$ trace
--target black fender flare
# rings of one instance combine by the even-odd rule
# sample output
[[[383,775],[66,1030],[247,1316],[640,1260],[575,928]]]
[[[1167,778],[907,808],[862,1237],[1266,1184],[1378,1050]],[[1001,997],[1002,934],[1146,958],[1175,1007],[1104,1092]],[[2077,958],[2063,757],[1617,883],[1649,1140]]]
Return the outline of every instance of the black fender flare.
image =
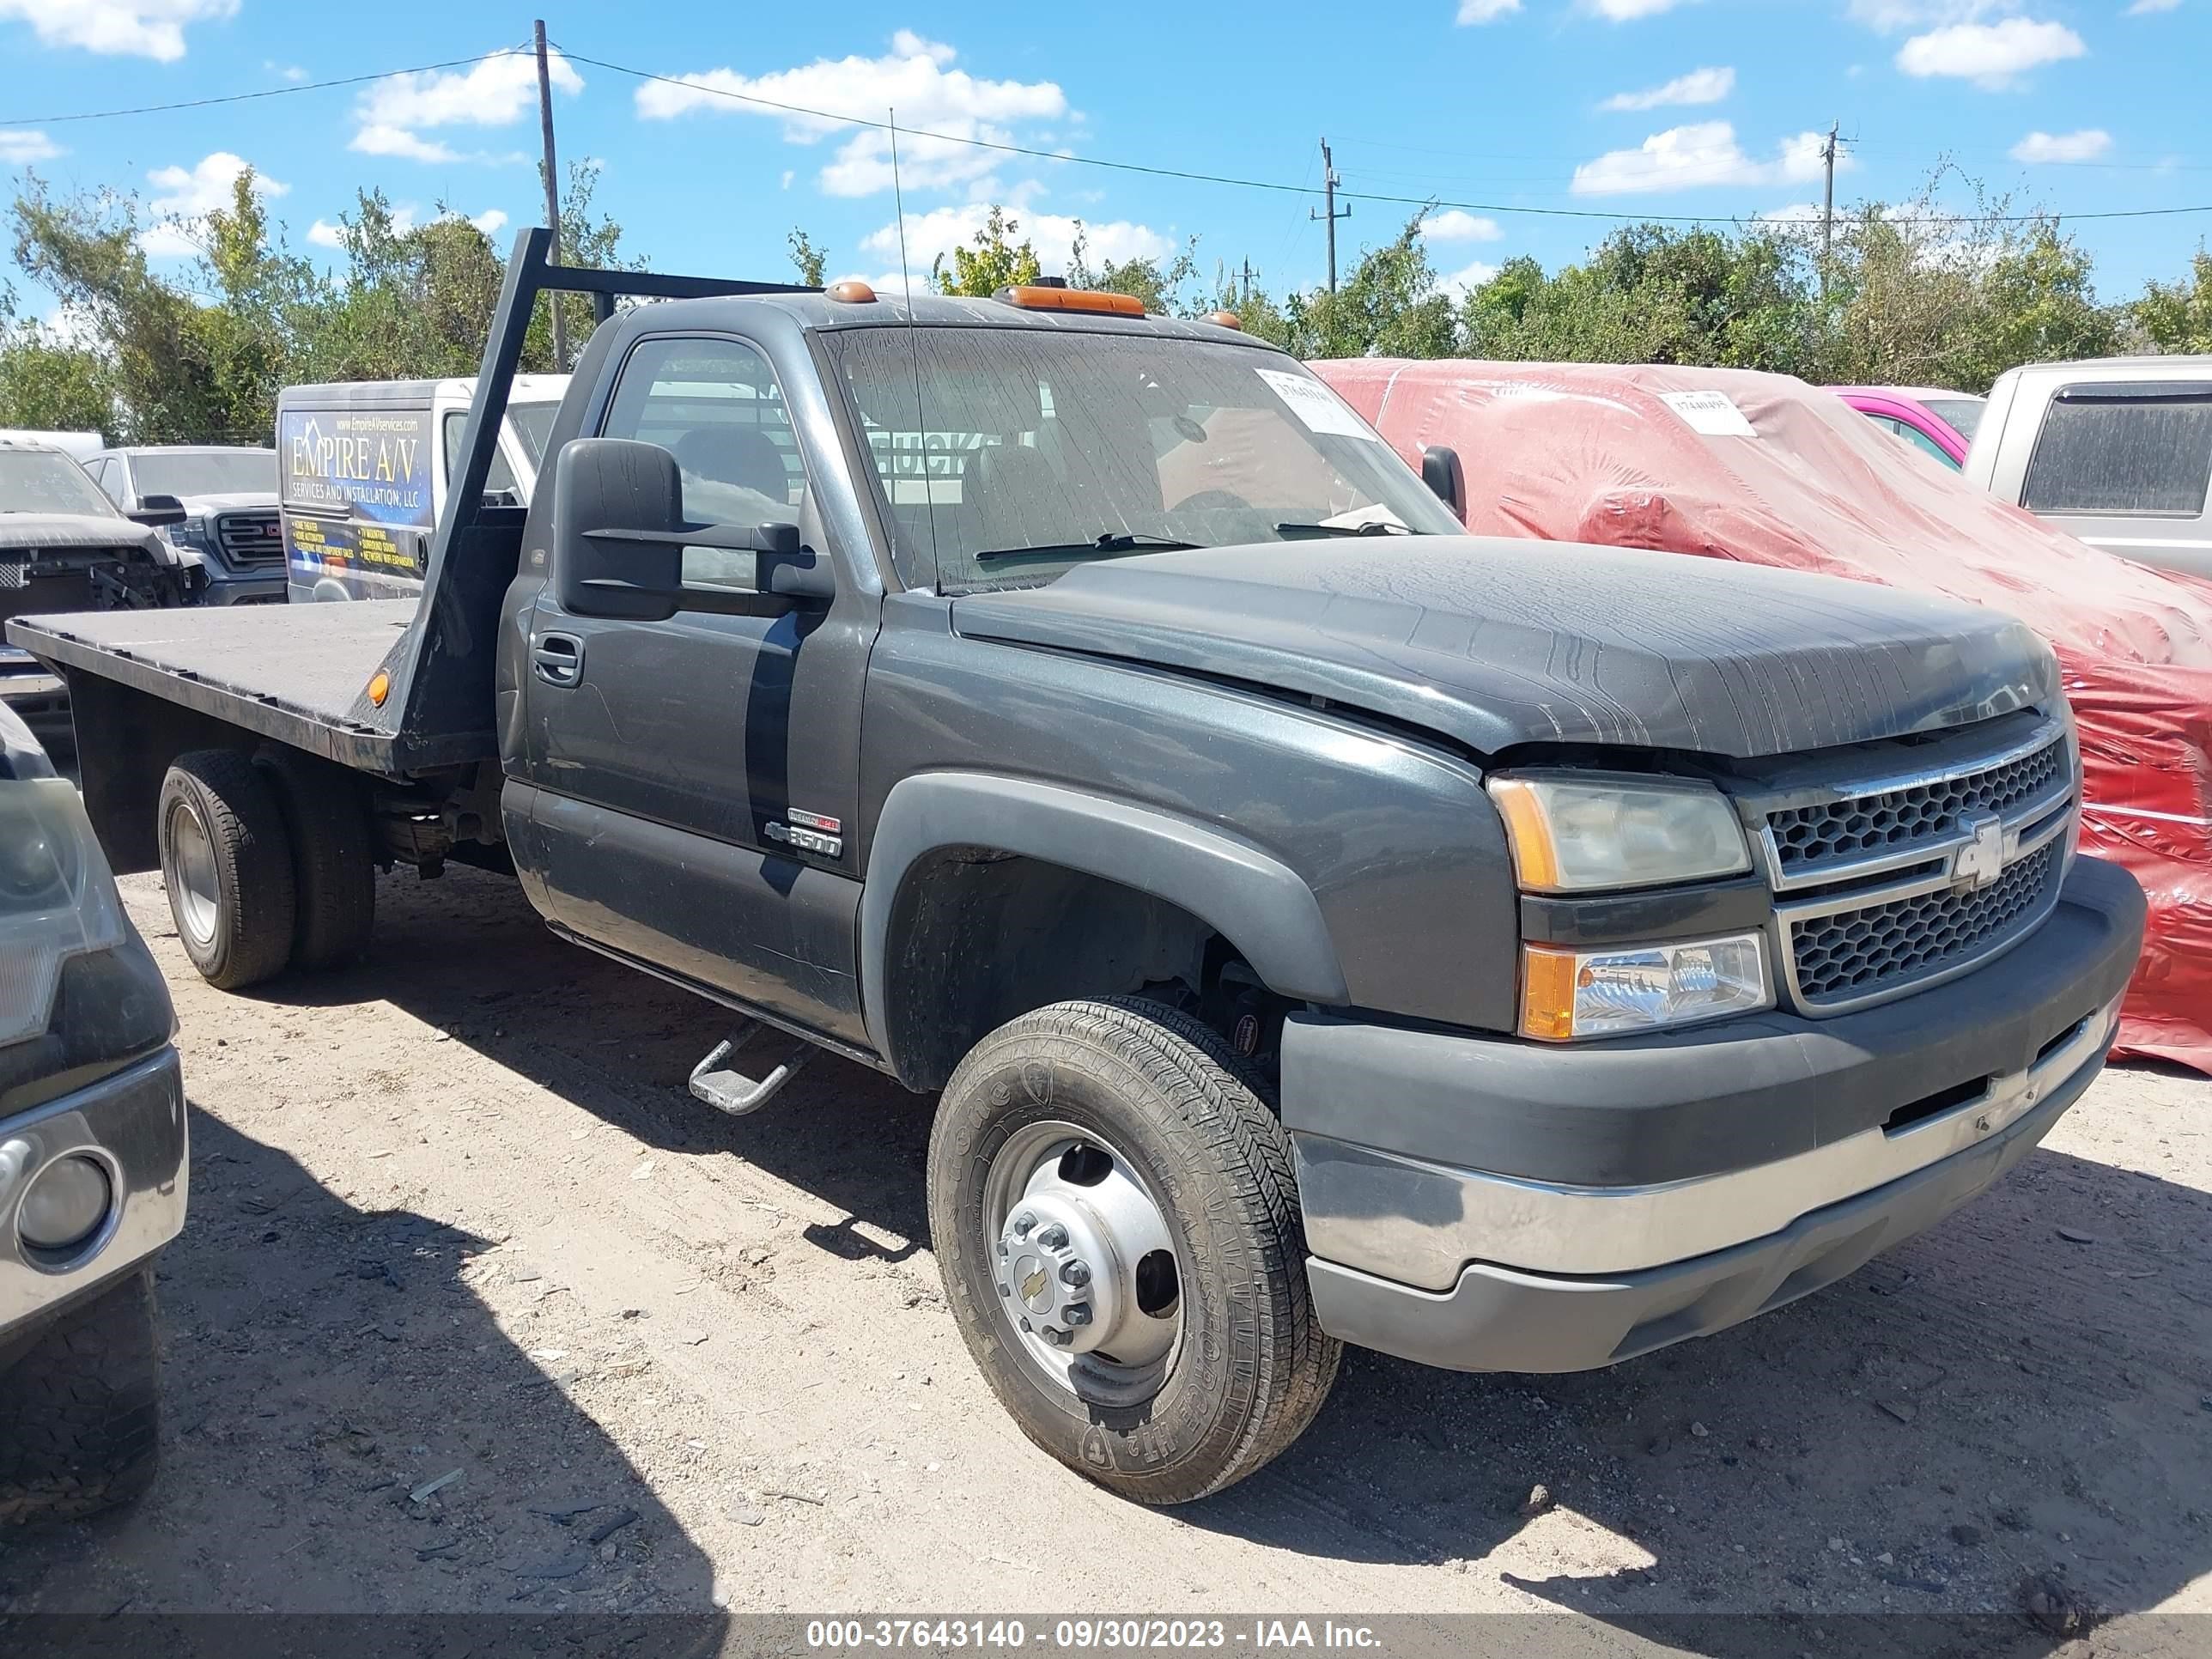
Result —
[[[934,851],[970,846],[1038,860],[1150,893],[1181,907],[1233,942],[1269,989],[1294,1000],[1343,1006],[1351,997],[1318,902],[1304,880],[1272,854],[1221,830],[1153,808],[1030,780],[963,771],[915,774],[896,782],[884,803],[871,842],[859,915],[860,985],[865,1022],[878,1053],[892,1057],[885,1000],[891,920],[907,873]]]

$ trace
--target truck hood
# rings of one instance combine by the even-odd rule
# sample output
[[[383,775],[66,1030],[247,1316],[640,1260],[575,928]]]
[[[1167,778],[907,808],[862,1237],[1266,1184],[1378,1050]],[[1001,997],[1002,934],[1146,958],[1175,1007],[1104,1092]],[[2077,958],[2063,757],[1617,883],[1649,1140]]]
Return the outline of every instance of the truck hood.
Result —
[[[1741,759],[1790,753],[1960,725],[2057,700],[2060,682],[2052,653],[2024,624],[2002,614],[1875,586],[1715,560],[1514,538],[1389,537],[1261,544],[1108,559],[1078,566],[1044,587],[966,595],[952,602],[952,626],[964,636],[1091,654],[1320,697],[1436,732],[1486,756],[1538,741],[1675,748]]]
[[[141,549],[150,562],[161,565],[171,562],[167,544],[155,530],[140,526],[123,517],[90,514],[42,514],[0,512],[0,549],[107,547]]]
[[[179,498],[188,514],[196,519],[214,514],[244,508],[271,509],[278,506],[277,492],[270,490],[187,495]]]

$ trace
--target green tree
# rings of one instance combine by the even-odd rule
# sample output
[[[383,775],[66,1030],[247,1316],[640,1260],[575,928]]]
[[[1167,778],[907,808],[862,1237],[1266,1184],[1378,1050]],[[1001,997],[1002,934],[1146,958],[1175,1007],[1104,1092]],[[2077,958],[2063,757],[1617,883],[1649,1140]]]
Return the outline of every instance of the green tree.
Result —
[[[949,275],[946,257],[942,255],[932,263],[932,283],[939,294],[974,297],[988,297],[1002,288],[1035,283],[1042,273],[1032,244],[1026,239],[1016,242],[1020,225],[1000,206],[990,206],[985,223],[969,245],[951,249]]]
[[[823,286],[826,271],[826,252],[815,245],[804,229],[793,228],[789,234],[787,240],[791,258],[802,285],[818,288]]]
[[[2140,343],[2156,353],[2212,354],[2212,256],[2201,248],[2193,257],[2190,279],[2168,285],[2151,280],[2142,296],[2128,307],[2128,324]]]
[[[71,431],[95,430],[112,436],[116,427],[113,393],[106,367],[95,351],[69,343],[34,320],[17,317],[13,293],[0,286],[0,427]]]
[[[1087,229],[1077,220],[1066,277],[1072,288],[1127,295],[1140,300],[1148,313],[1193,315],[1199,308],[1190,292],[1197,279],[1196,237],[1193,236],[1164,264],[1156,258],[1137,256],[1094,267],[1091,262]]]
[[[1304,357],[1332,358],[1369,355],[1423,358],[1456,356],[1462,341],[1453,301],[1442,289],[1420,236],[1423,213],[1416,213],[1391,242],[1364,252],[1350,274],[1333,294],[1325,289],[1290,296],[1283,307],[1291,349]]]

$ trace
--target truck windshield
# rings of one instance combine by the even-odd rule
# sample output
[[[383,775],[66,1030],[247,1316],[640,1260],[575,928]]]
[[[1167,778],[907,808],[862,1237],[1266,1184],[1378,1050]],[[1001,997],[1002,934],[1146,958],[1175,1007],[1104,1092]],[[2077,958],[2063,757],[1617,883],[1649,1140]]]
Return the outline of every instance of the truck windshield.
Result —
[[[898,575],[910,586],[969,589],[1048,580],[1078,562],[1148,551],[1352,534],[1461,533],[1457,521],[1362,420],[1294,360],[1270,351],[1158,336],[1008,327],[841,330],[825,337],[866,447],[893,533]]]
[[[0,449],[0,513],[73,514],[112,518],[118,516],[113,505],[73,459],[56,451]]]
[[[231,494],[276,495],[278,483],[275,451],[242,448],[234,450],[142,452],[132,457],[132,478],[140,498],[161,493],[182,498]]]

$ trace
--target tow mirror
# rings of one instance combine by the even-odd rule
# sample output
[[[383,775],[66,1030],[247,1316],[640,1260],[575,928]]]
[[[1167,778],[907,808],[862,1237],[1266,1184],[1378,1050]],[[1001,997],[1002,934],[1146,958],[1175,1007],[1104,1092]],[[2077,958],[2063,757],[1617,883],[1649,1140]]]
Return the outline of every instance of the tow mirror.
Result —
[[[623,440],[577,440],[562,448],[556,465],[554,520],[557,542],[555,586],[562,606],[576,614],[663,621],[680,609],[753,613],[783,608],[779,600],[831,600],[836,589],[830,562],[805,544],[796,523],[690,525],[684,515],[682,476],[672,454],[658,446]]]
[[[1443,446],[1429,446],[1421,451],[1421,475],[1424,483],[1464,523],[1466,516],[1464,469],[1455,449]]]
[[[124,514],[131,521],[145,527],[163,528],[184,523],[189,515],[180,499],[173,495],[152,494],[139,497],[137,507]]]

